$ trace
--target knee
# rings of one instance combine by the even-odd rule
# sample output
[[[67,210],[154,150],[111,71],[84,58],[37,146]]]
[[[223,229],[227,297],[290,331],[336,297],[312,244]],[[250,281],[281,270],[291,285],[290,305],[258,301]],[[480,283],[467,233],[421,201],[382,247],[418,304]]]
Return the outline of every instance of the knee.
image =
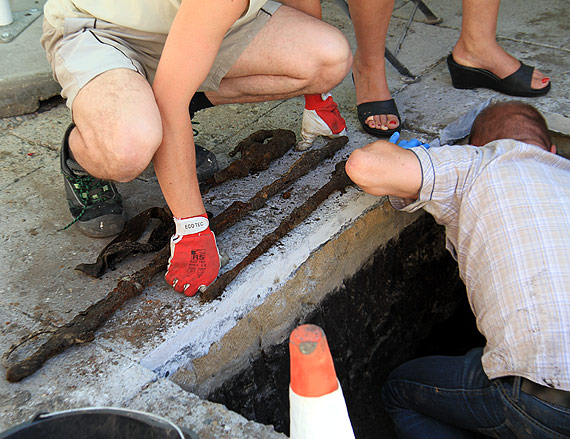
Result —
[[[381,391],[381,398],[384,406],[387,411],[390,412],[392,408],[399,406],[399,402],[397,402],[397,393],[394,388],[393,384],[393,380],[392,378],[393,374],[390,374],[382,386]]]
[[[108,168],[111,180],[119,182],[127,182],[136,178],[147,168],[151,161],[162,140],[162,129],[160,125],[136,123],[136,124],[125,125],[115,132],[105,149],[108,151]]]
[[[347,75],[352,65],[352,54],[350,46],[347,40],[341,32],[336,29],[332,29],[328,38],[323,38],[317,48],[317,55],[316,59],[319,61],[314,70],[315,77],[319,78],[324,81],[323,88],[324,93],[340,83]]]

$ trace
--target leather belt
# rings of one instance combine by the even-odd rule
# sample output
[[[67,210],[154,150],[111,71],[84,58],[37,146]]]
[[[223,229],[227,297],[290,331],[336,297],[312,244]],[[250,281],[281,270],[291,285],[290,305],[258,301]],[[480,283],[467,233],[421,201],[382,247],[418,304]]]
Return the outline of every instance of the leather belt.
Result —
[[[545,402],[565,407],[566,408],[570,408],[570,391],[567,391],[544,386],[538,384],[521,376],[521,385],[520,390],[527,394],[531,395]]]

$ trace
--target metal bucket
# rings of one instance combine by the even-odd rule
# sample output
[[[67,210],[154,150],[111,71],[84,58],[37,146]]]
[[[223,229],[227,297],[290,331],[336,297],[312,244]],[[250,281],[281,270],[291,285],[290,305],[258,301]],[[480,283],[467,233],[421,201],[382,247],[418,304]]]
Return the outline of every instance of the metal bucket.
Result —
[[[0,439],[105,439],[199,439],[195,433],[187,429],[179,427],[166,419],[152,414],[133,410],[102,407],[104,408],[84,408],[38,415],[32,420],[12,428],[0,434]]]

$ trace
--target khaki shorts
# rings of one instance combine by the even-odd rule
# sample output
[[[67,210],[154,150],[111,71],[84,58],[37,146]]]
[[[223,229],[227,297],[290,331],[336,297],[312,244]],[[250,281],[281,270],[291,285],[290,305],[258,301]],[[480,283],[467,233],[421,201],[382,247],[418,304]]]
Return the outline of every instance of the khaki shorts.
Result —
[[[72,108],[73,101],[80,89],[99,74],[113,69],[124,68],[136,71],[152,83],[167,35],[150,33],[129,29],[94,18],[65,18],[63,33],[59,32],[44,19],[41,43],[45,50],[56,80],[62,87],[61,95],[67,100],[67,107]],[[208,75],[198,91],[216,91],[221,81],[239,57],[281,4],[273,0],[269,0],[252,19],[235,28],[231,29],[225,37]]]

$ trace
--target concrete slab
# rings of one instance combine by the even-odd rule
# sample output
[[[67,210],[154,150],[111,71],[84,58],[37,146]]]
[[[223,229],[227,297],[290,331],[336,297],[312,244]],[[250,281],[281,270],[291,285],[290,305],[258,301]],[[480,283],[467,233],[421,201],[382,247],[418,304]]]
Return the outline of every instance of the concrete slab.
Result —
[[[54,81],[49,64],[39,41],[41,37],[43,14],[13,40],[8,43],[0,44],[0,59],[11,61],[0,64],[0,117],[11,116],[35,111],[39,106],[39,102],[59,94],[61,87]],[[42,9],[46,0],[11,1],[12,12],[28,10],[32,7]]]
[[[497,35],[499,40],[507,39],[529,43],[533,45],[543,45],[559,49],[568,48],[570,40],[568,20],[569,12],[565,4],[557,0],[547,0],[541,3],[540,12],[535,6],[527,2],[501,2],[497,27]],[[425,1],[435,15],[444,20],[437,27],[459,30],[461,28],[462,12],[461,2]],[[413,9],[413,2],[405,0],[396,2],[394,16],[407,21]],[[413,27],[426,19],[419,9],[415,14]],[[557,23],[554,31],[552,25],[553,21]],[[453,45],[456,41],[452,40],[448,42]]]
[[[305,222],[241,274],[218,302],[200,306],[198,299],[176,294],[158,275],[142,295],[128,302],[96,333],[95,341],[75,347],[48,361],[39,371],[16,385],[0,378],[0,430],[22,422],[38,410],[54,410],[91,405],[114,405],[154,412],[195,430],[203,437],[285,437],[268,427],[253,423],[234,413],[184,391],[169,378],[183,365],[190,376],[178,377],[187,387],[225,362],[237,362],[237,355],[276,340],[284,326],[281,312],[301,312],[312,298],[304,293],[337,283],[343,274],[326,272],[324,260],[335,251],[354,253],[381,238],[363,232],[377,226],[379,236],[396,236],[408,217],[395,216],[383,201],[351,189],[333,195]],[[3,268],[0,284],[0,351],[5,352],[23,336],[39,330],[49,331],[70,321],[77,314],[110,292],[120,278],[149,263],[149,255],[127,260],[97,281],[73,270],[77,263],[92,261],[109,240],[88,239],[73,228],[60,231],[70,221],[59,170],[59,143],[70,120],[67,108],[62,103],[33,114],[40,99],[55,94],[47,62],[39,44],[39,20],[10,46],[0,45],[0,58],[11,60],[0,68],[0,202],[4,208],[0,223],[0,263]],[[401,60],[421,79],[415,84],[404,83],[395,69],[388,67],[388,80],[404,118],[404,138],[417,137],[430,141],[446,124],[491,97],[505,98],[487,90],[453,90],[444,60],[459,34],[461,12],[459,3],[432,1],[429,6],[446,20],[439,27],[414,22],[402,47]],[[553,89],[547,97],[527,100],[544,112],[558,134],[570,136],[567,68],[569,57],[567,13],[564,0],[546,0],[539,16],[525,17],[525,11],[534,11],[534,3],[524,0],[522,6],[504,5],[498,30],[505,48],[529,64],[536,65],[553,78]],[[363,132],[358,122],[351,75],[332,91],[348,124],[349,143],[338,153],[292,186],[289,200],[276,196],[267,205],[218,237],[219,246],[232,257],[226,269],[232,268],[291,211],[328,180],[335,163],[374,138]],[[222,166],[231,162],[228,152],[242,139],[258,129],[289,128],[298,134],[303,101],[299,98],[286,101],[228,106],[203,110],[196,115],[199,144],[216,152]],[[235,200],[244,200],[282,173],[301,155],[291,151],[265,172],[214,189],[205,196],[207,209],[216,215]],[[149,207],[165,204],[151,167],[130,184],[119,185],[128,218]],[[355,49],[352,24],[335,2],[324,2],[324,18],[342,29]],[[402,1],[392,20],[388,45],[392,49],[405,24],[410,5]],[[257,329],[259,339],[245,341],[240,337]],[[21,64],[29,56],[33,62]]]
[[[422,81],[408,85],[397,95],[398,101],[405,109],[406,118],[405,123],[407,128],[418,129],[430,135],[437,135],[441,129],[457,118],[458,113],[463,114],[489,99],[504,100],[513,99],[490,90],[483,89],[469,90],[459,90],[452,87],[447,67],[445,60],[441,60],[433,69],[422,76]],[[570,97],[567,92],[566,80],[570,78],[560,77],[561,84],[557,86],[553,84],[551,92],[545,97],[533,98],[516,98],[533,105],[542,112],[563,115],[569,114]],[[537,59],[549,56],[556,52],[554,49],[541,46],[536,46],[531,54],[525,54],[525,44],[508,41],[503,46],[508,50],[525,61],[531,63]],[[560,72],[563,68],[562,64],[566,58],[560,58],[552,57],[551,65]],[[437,120],[429,119],[429,114],[438,114]],[[564,130],[566,135],[570,134],[560,123],[557,128]]]

